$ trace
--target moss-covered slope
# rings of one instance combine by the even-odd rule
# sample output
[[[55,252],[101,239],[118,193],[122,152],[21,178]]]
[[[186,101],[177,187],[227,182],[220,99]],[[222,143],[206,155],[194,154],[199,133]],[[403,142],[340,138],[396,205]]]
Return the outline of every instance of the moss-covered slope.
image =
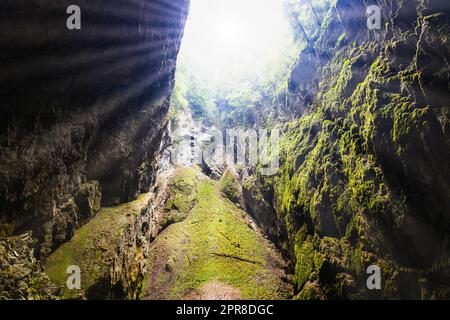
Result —
[[[289,285],[283,281],[285,275],[282,269],[283,262],[266,239],[260,234],[248,219],[245,212],[239,209],[221,193],[219,185],[193,168],[177,169],[172,180],[178,182],[171,187],[178,189],[175,185],[184,185],[195,180],[195,189],[189,192],[195,195],[195,204],[189,211],[185,219],[180,222],[171,225],[160,234],[150,246],[147,269],[146,286],[141,298],[148,299],[241,299],[284,299],[289,297],[290,293]],[[173,211],[173,201],[169,200]],[[182,209],[185,205],[177,205]]]

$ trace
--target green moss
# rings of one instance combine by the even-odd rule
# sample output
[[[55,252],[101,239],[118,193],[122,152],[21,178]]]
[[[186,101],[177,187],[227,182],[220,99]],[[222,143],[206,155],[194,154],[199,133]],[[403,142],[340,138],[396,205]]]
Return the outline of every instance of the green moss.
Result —
[[[321,300],[325,299],[325,298],[321,290],[320,286],[321,285],[316,282],[307,282],[299,294],[295,296],[294,300]]]
[[[75,232],[74,237],[68,242],[60,246],[56,251],[51,254],[46,263],[45,267],[45,271],[52,282],[56,285],[61,288],[61,297],[66,299],[75,298],[86,297],[87,290],[103,278],[109,278],[109,274],[113,256],[116,248],[121,239],[126,227],[133,222],[134,218],[148,202],[148,195],[142,195],[136,200],[129,203],[113,207],[106,207],[101,209],[99,213],[86,224]],[[69,290],[66,286],[66,281],[69,276],[66,272],[69,265],[76,265],[80,267],[81,271],[81,290]]]
[[[314,270],[314,259],[315,251],[312,243],[308,241],[303,242],[305,243],[300,244],[296,242],[295,252],[296,256],[296,262],[294,278],[295,282],[297,286],[297,290],[301,290],[303,286],[309,279],[311,275]]]
[[[41,300],[58,299],[51,292],[50,283],[48,278],[44,273],[39,272],[34,274],[33,274],[28,285],[28,290],[27,288],[28,293],[27,300]]]
[[[194,201],[196,196],[196,188],[195,177],[196,171],[193,169],[178,169],[171,177],[169,183],[169,187],[168,189],[170,193],[167,200],[166,205],[166,210],[176,210],[183,214],[187,214],[193,206]]]
[[[238,178],[236,173],[234,172],[229,168],[222,174],[222,176],[220,179],[218,184],[220,191],[222,191],[231,201],[235,203],[239,203],[240,202],[241,194],[241,189],[242,189]]]
[[[342,42],[343,44],[343,40],[344,41],[346,37],[346,33],[345,32],[341,34],[336,43],[336,47],[339,47]]]
[[[322,78],[327,80],[320,83],[316,99],[308,112],[299,119],[287,124],[280,143],[280,168],[278,177],[265,178],[265,184],[273,185],[278,220],[285,226],[294,252],[295,268],[295,285],[302,298],[318,295],[313,284],[321,268],[338,265],[348,271],[327,288],[326,295],[334,297],[345,294],[354,279],[362,279],[367,265],[375,260],[379,239],[383,237],[378,229],[394,216],[393,208],[403,208],[402,203],[388,192],[383,171],[373,147],[382,148],[383,156],[400,157],[429,137],[430,107],[418,107],[409,95],[400,93],[401,83],[408,85],[417,84],[418,76],[410,70],[403,73],[394,72],[388,55],[378,52],[371,46],[348,45],[338,49],[331,60],[322,70]],[[329,235],[342,240],[336,242],[324,241]],[[373,64],[365,66],[370,55],[374,55]],[[337,228],[323,229],[331,224]],[[365,73],[365,78],[360,79],[361,73]],[[340,286],[339,281],[347,283]]]
[[[297,286],[297,290],[301,291],[306,282],[310,280],[314,281],[320,271],[325,260],[325,256],[319,251],[319,247],[320,241],[317,235],[313,236],[307,234],[306,228],[303,226],[296,235],[294,249],[296,260],[294,279]]]
[[[287,298],[289,293],[282,290],[283,284],[279,277],[274,273],[270,261],[273,257],[274,253],[264,238],[249,227],[244,219],[245,213],[237,208],[232,202],[222,196],[219,185],[211,180],[205,178],[197,182],[197,201],[187,218],[183,221],[170,226],[158,236],[151,246],[148,262],[149,273],[146,281],[149,285],[144,297],[160,292],[159,298],[179,298],[186,297],[194,292],[198,292],[203,285],[216,281],[237,289],[243,299],[270,299]]]

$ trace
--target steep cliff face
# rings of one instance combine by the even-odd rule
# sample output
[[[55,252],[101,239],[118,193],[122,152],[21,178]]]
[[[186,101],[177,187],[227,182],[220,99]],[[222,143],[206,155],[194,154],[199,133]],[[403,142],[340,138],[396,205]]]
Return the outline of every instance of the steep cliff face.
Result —
[[[79,264],[86,277],[79,292],[59,292],[63,297],[100,298],[211,297],[210,291],[231,289],[222,283],[200,287],[196,277],[233,276],[244,297],[291,297],[290,289],[278,296],[248,287],[247,275],[259,269],[236,268],[235,263],[211,271],[221,259],[235,259],[235,252],[247,247],[252,253],[237,262],[255,263],[252,256],[273,250],[240,208],[246,208],[284,255],[293,274],[292,279],[280,271],[275,283],[293,282],[297,299],[374,298],[450,298],[450,161],[450,65],[450,4],[436,0],[335,0],[317,30],[309,36],[285,86],[272,97],[264,96],[254,109],[247,108],[248,117],[231,116],[233,125],[264,125],[281,129],[279,172],[272,176],[261,175],[260,167],[219,168],[203,163],[204,171],[220,181],[213,182],[195,170],[173,169],[169,164],[167,147],[172,141],[165,130],[175,67],[189,0],[123,0],[77,1],[82,11],[82,30],[69,31],[66,26],[68,0],[55,3],[45,0],[29,3],[5,0],[0,5],[1,116],[0,125],[0,298],[52,298],[55,292],[48,281],[64,289],[68,264]],[[366,26],[366,5],[379,4],[383,14],[382,30],[369,30]],[[368,265],[380,266],[382,290],[369,290],[366,285]],[[188,126],[182,135],[191,143],[192,133],[200,128]],[[211,253],[218,241],[228,251]],[[140,193],[152,187],[152,192],[134,201]],[[189,288],[197,290],[193,296],[185,295]],[[214,244],[204,249],[204,238]],[[195,246],[183,249],[189,239]],[[117,205],[99,211],[101,205]],[[162,276],[163,282],[154,281],[155,275]],[[44,260],[46,275],[39,263]]]
[[[173,86],[174,72],[188,7],[188,0],[168,1],[78,1],[77,5],[81,8],[81,30],[67,30],[66,25],[66,9],[73,2],[63,0],[56,2],[43,0],[32,2],[3,1],[0,5],[0,48],[1,73],[0,78],[1,105],[0,128],[0,236],[6,237],[32,231],[36,256],[43,257],[71,238],[75,230],[85,223],[99,210],[100,204],[111,205],[134,199],[152,185],[154,160],[167,119],[169,100]]]
[[[383,29],[370,31],[366,28],[365,5],[363,1],[338,0],[321,26],[317,40],[313,40],[301,54],[289,84],[289,105],[283,112],[303,114],[298,120],[282,124],[281,165],[279,174],[275,177],[251,176],[243,182],[249,210],[257,217],[270,203],[274,210],[273,218],[260,219],[292,261],[298,298],[448,298],[450,294],[449,263],[450,203],[449,85],[450,81],[449,5],[440,1],[378,1],[383,13]],[[366,268],[371,264],[379,265],[382,275],[382,290],[368,290],[366,286]],[[254,197],[259,192],[260,204]]]

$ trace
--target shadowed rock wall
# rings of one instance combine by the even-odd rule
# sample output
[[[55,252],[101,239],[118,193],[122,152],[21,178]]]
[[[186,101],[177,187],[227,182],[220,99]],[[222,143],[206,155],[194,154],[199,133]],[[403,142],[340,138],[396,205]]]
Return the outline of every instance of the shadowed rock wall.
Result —
[[[153,162],[166,121],[176,61],[188,8],[188,0],[158,0],[58,1],[6,1],[0,3],[0,70],[0,94],[1,98],[0,117],[0,236],[18,235],[30,230],[38,242],[38,255],[45,256],[73,235],[73,231],[88,220],[98,209],[100,204],[109,205],[131,200],[150,186],[153,176]],[[81,30],[67,30],[66,25],[66,7],[76,3],[81,9]]]
[[[423,299],[450,297],[449,259],[450,255],[450,176],[449,103],[450,61],[449,24],[450,5],[444,1],[409,0],[359,1],[337,0],[313,40],[300,55],[291,75],[287,103],[280,112],[297,115],[299,119],[279,125],[283,132],[280,144],[280,170],[277,176],[267,177],[259,175],[248,177],[244,182],[244,194],[249,210],[260,222],[291,259],[298,299],[384,298]],[[369,30],[366,26],[365,8],[370,4],[380,5],[383,15],[382,30]],[[374,263],[381,268],[382,290],[368,290],[366,268]]]

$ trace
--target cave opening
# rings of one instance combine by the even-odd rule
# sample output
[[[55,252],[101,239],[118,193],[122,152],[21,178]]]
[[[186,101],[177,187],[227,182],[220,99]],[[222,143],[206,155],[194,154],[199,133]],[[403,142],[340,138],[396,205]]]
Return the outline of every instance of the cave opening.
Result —
[[[278,66],[284,62],[291,62],[293,58],[293,52],[292,48],[294,44],[291,26],[286,16],[283,1],[277,0],[192,0],[179,57],[179,65],[200,80],[208,80],[210,87],[223,87],[233,84],[240,85],[242,82],[264,80],[259,78],[269,77],[275,73]]]
[[[172,109],[174,114],[186,108],[190,110],[194,119],[216,124],[220,114],[225,118],[236,109],[252,108],[262,99],[266,92],[279,90],[286,85],[290,67],[298,55],[299,43],[295,41],[292,25],[288,18],[286,1],[274,0],[192,0],[178,58],[174,93],[172,97]]]

